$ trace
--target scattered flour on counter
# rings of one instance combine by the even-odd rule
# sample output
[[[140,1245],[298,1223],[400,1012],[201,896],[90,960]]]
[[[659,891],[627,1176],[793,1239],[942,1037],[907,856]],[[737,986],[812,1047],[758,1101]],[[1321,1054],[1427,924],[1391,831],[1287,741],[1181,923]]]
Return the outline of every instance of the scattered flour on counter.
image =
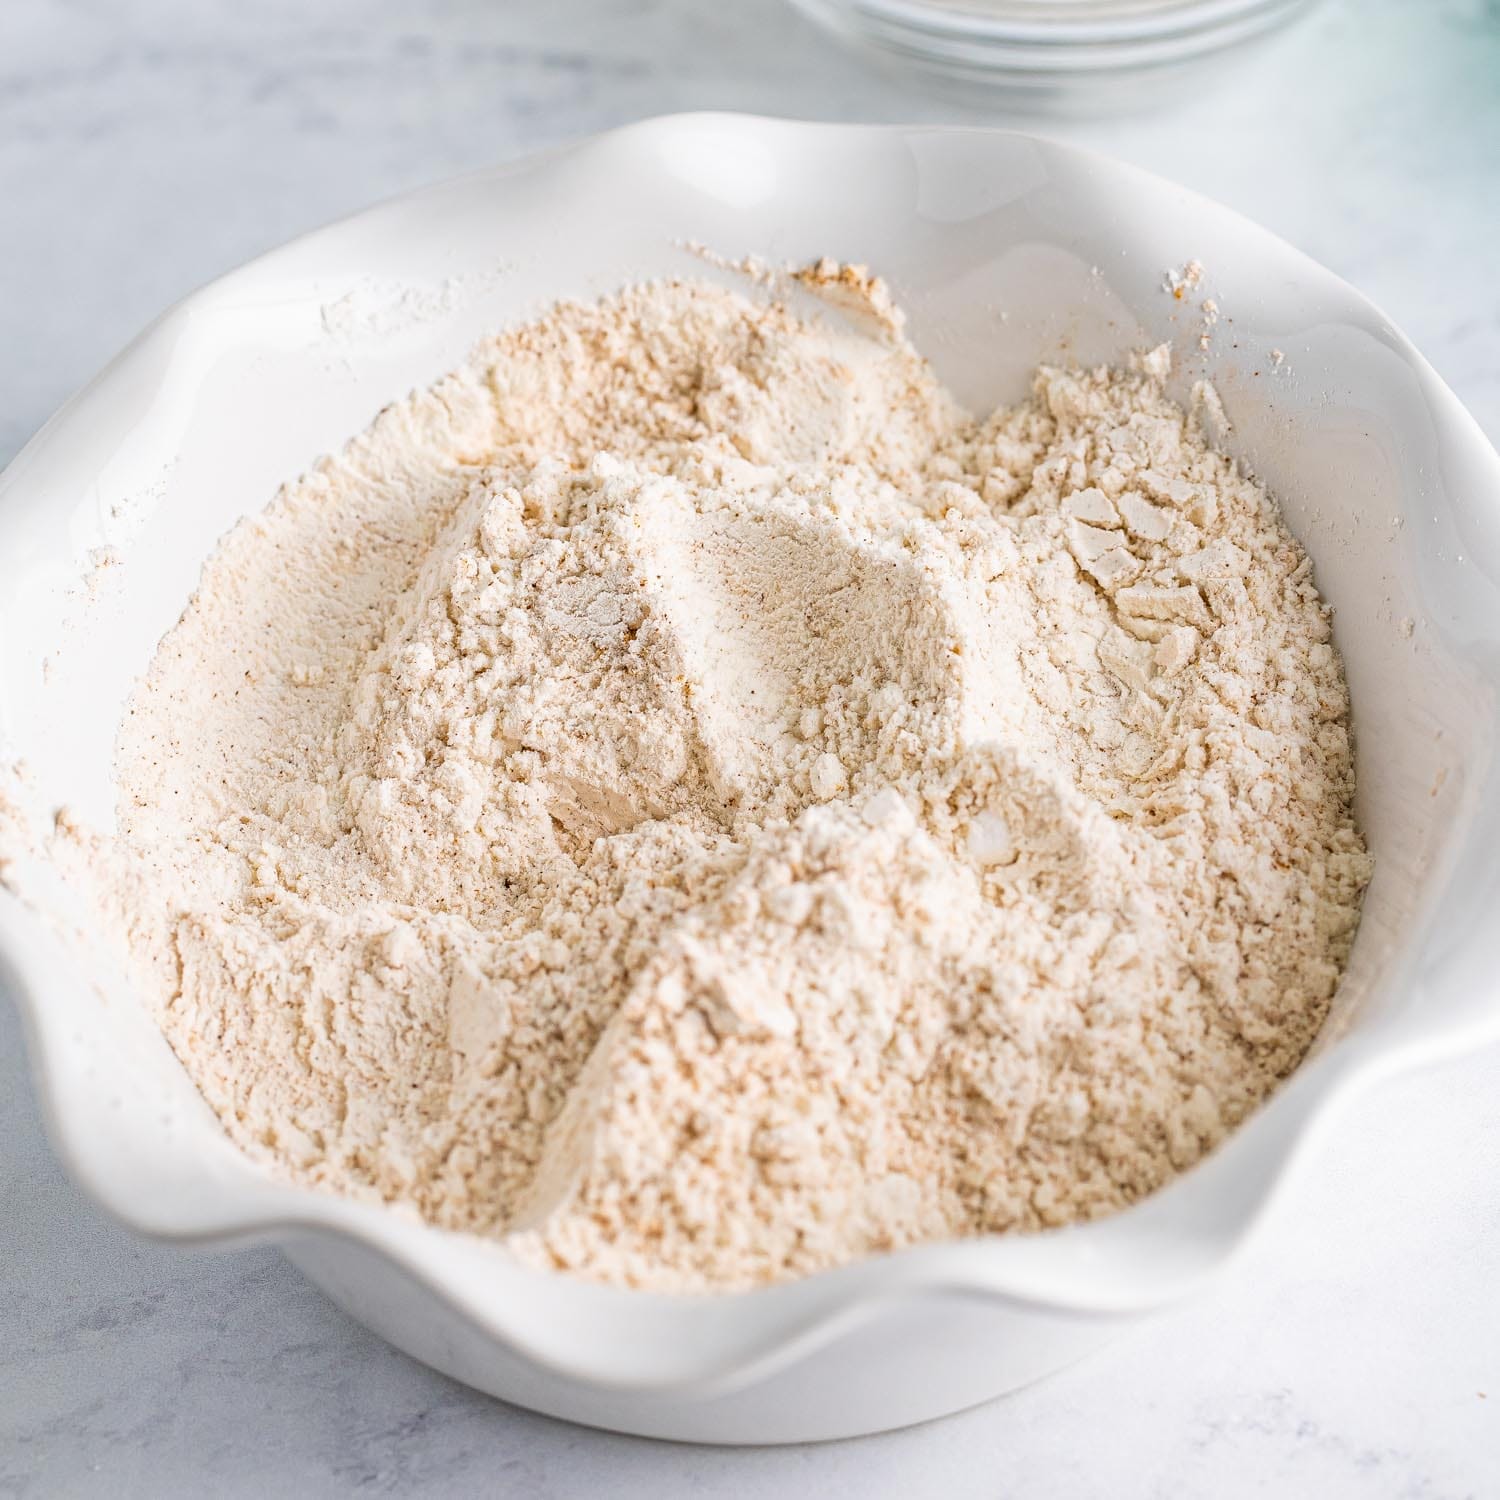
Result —
[[[498,1238],[526,1259],[608,1281],[681,1289],[754,1285],[935,1237],[1056,1225],[1117,1210],[1201,1158],[1294,1068],[1318,1031],[1351,943],[1369,862],[1354,824],[1346,688],[1308,562],[1265,495],[1163,395],[1164,359],[1128,372],[1042,369],[1027,400],[977,422],[955,407],[879,301],[880,338],[705,284],[639,286],[595,305],[567,304],[482,346],[466,367],[400,404],[224,539],[130,706],[119,740],[120,832],[111,840],[64,823],[60,854],[110,909],[171,1044],[236,1141],[300,1181],[411,1207],[436,1224]],[[810,272],[853,296],[869,280]]]

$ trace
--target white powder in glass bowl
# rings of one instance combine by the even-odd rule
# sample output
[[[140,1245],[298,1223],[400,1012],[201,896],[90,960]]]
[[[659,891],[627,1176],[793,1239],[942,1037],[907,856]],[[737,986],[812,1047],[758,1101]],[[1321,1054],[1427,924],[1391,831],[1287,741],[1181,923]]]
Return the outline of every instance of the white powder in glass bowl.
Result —
[[[925,1239],[1059,1224],[1120,1208],[1199,1159],[1297,1064],[1319,1028],[1348,952],[1370,863],[1354,825],[1346,689],[1309,564],[1269,499],[1163,395],[1160,358],[1135,372],[1041,370],[1027,402],[973,421],[894,330],[803,318],[780,300],[692,283],[642,286],[501,335],[434,388],[402,402],[224,539],[130,706],[120,737],[121,832],[111,840],[63,824],[72,866],[110,909],[171,1044],[236,1141],[301,1181],[405,1205],[442,1226],[498,1238],[524,1257],[604,1280],[676,1289],[750,1286]],[[826,279],[888,311],[877,282],[838,270]]]

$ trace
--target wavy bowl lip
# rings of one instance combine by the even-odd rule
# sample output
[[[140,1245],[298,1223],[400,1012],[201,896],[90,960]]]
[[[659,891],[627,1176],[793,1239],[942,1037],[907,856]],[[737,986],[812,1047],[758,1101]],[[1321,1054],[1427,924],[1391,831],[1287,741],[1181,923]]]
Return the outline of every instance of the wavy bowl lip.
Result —
[[[1500,962],[1500,863],[1486,856],[1500,830],[1500,782],[1490,770],[1472,803],[1472,828],[1423,924],[1409,982],[1424,995],[1423,1011],[1365,1025],[1308,1061],[1268,1103],[1202,1164],[1134,1207],[1093,1223],[1022,1236],[988,1236],[909,1248],[778,1285],[702,1296],[677,1296],[608,1287],[522,1265],[490,1243],[424,1225],[392,1211],[275,1181],[241,1157],[225,1170],[170,1181],[146,1161],[129,1180],[116,1173],[96,1134],[81,1130],[67,1107],[75,1049],[48,997],[72,962],[60,937],[8,891],[0,901],[0,988],[14,997],[23,1018],[34,1079],[51,1138],[70,1175],[106,1210],[141,1235],[183,1245],[217,1245],[318,1236],[344,1239],[390,1260],[505,1348],[569,1378],[619,1390],[703,1393],[767,1373],[897,1301],[934,1295],[982,1298],[1067,1316],[1115,1318],[1163,1306],[1192,1292],[1241,1254],[1337,1112],[1359,1089],[1388,1074],[1500,1038],[1495,976]],[[1104,157],[1010,131],[946,127],[844,126],[709,114],[657,117],[459,179],[447,188],[495,183],[516,172],[605,158],[613,171],[622,156],[703,132],[730,131],[783,142],[836,137],[900,144],[933,135],[1025,141],[1049,161],[1112,183],[1169,189],[1194,213],[1231,227],[1240,241],[1290,264],[1332,316],[1373,333],[1409,367],[1471,522],[1495,535],[1500,459],[1463,407],[1404,336],[1360,293],[1267,231],[1206,199]],[[112,391],[144,383],[165,389],[181,376],[175,355],[186,330],[211,334],[220,295],[286,255],[358,226],[375,231],[437,190],[421,188],[301,237],[193,293],[156,321],[47,423],[0,478],[0,505],[33,486],[52,492],[73,461],[62,451],[69,428],[105,420]],[[1500,651],[1493,634],[1455,647],[1492,687],[1500,686]],[[1489,579],[1500,573],[1500,551],[1484,559]]]

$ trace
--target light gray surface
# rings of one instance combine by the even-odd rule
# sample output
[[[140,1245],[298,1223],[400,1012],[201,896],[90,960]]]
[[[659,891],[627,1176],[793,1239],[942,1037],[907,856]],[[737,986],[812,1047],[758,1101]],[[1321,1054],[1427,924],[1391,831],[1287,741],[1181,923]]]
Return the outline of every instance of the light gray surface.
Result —
[[[488,1402],[412,1364],[339,1316],[269,1249],[199,1258],[138,1244],[101,1217],[62,1178],[43,1144],[10,1010],[0,1005],[0,1495],[342,1494],[1095,1496],[1273,1495],[1458,1497],[1500,1495],[1500,1057],[1493,1052],[1386,1086],[1351,1109],[1335,1143],[1312,1162],[1266,1236],[1226,1285],[1066,1374],[999,1404],[917,1431],[833,1447],[758,1453],[673,1448],[577,1430]],[[298,231],[406,187],[643,114],[700,106],[867,120],[973,118],[935,96],[898,90],[769,0],[572,0],[526,7],[508,0],[133,0],[0,0],[0,462],[149,316],[194,285]],[[1195,105],[1154,119],[1052,128],[1206,190],[1277,229],[1372,294],[1432,358],[1494,437],[1500,433],[1500,8],[1491,0],[1336,0],[1264,56],[1234,67]]]

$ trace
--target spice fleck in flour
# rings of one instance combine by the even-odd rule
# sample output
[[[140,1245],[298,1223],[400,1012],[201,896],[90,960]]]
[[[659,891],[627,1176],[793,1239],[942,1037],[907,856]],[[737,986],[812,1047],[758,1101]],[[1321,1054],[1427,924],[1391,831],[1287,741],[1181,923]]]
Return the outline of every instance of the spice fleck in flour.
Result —
[[[961,412],[905,343],[704,284],[667,284],[555,311],[487,343],[463,369],[401,404],[224,539],[133,701],[121,733],[119,835],[69,837],[117,920],[172,1046],[238,1143],[302,1181],[409,1206],[437,1224],[498,1238],[526,1259],[609,1281],[682,1289],[758,1284],[934,1237],[1059,1225],[1127,1205],[1202,1157],[1295,1067],[1319,1029],[1349,949],[1370,864],[1353,822],[1346,688],[1308,562],[1267,497],[1163,395],[1161,354],[1134,372],[1042,369],[1027,401],[977,422]]]

